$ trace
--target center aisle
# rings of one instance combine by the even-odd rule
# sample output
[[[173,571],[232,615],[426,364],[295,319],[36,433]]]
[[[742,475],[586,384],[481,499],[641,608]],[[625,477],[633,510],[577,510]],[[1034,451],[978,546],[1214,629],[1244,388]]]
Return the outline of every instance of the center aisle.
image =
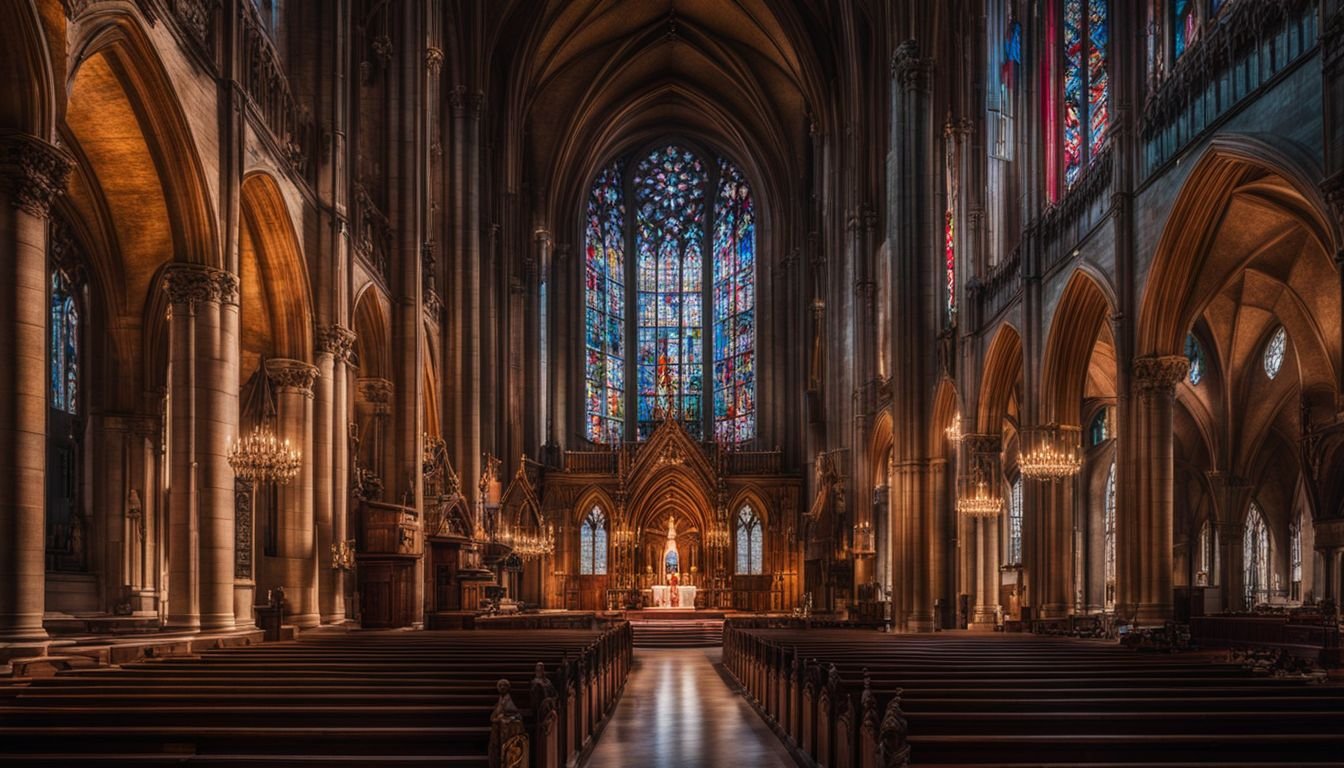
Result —
[[[588,768],[687,768],[696,767],[715,768],[776,767],[790,768],[796,765],[779,740],[741,695],[731,690],[713,666],[720,661],[721,649],[636,649],[634,665],[619,703],[587,762]]]

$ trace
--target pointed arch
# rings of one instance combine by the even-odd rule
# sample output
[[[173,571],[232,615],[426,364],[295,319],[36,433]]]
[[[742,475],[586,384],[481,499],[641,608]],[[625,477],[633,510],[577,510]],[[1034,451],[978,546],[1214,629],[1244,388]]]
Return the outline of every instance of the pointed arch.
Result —
[[[312,363],[314,339],[312,290],[306,263],[294,224],[275,179],[265,172],[255,172],[244,177],[240,193],[241,215],[239,269],[241,281],[240,310],[245,353],[249,338],[261,336],[253,326],[264,318],[270,319],[271,349],[261,353]],[[251,369],[244,363],[244,376]]]
[[[979,397],[979,411],[977,415],[976,430],[988,434],[996,434],[1000,432],[1011,401],[1016,394],[1023,371],[1023,344],[1018,330],[1010,323],[1003,323],[995,333],[986,353]]]
[[[1094,349],[1114,306],[1111,295],[1090,271],[1078,268],[1071,276],[1056,307],[1048,335],[1042,372],[1041,405],[1041,421],[1080,425],[1082,402]]]
[[[356,337],[355,348],[360,377],[391,379],[392,372],[391,357],[391,311],[390,302],[375,284],[371,283],[358,293],[354,305],[353,320]]]
[[[53,75],[45,30],[33,0],[12,0],[0,5],[0,121],[0,135],[27,134],[49,141],[53,138],[56,113],[55,79]]]

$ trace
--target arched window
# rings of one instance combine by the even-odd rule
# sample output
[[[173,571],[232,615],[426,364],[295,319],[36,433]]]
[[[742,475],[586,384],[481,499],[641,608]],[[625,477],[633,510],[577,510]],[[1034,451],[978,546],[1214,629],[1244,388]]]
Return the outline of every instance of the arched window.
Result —
[[[1197,586],[1210,586],[1212,582],[1212,527],[1209,521],[1205,520],[1201,526],[1198,538],[1198,553],[1197,557],[1198,569],[1195,581]]]
[[[1108,0],[1063,0],[1063,173],[1065,188],[1072,187],[1081,176],[1083,170],[1102,152],[1109,130],[1109,60],[1108,56],[1109,28]]]
[[[1116,565],[1116,533],[1117,529],[1116,512],[1116,466],[1113,460],[1110,467],[1105,488],[1103,519],[1103,539],[1104,561],[1103,566],[1104,604],[1106,610],[1113,610],[1116,603],[1117,570]]]
[[[61,271],[54,270],[51,277],[51,323],[50,373],[51,387],[51,408],[73,415],[78,415],[79,375],[79,329],[80,319],[73,288]]]
[[[1303,516],[1299,511],[1290,528],[1290,598],[1294,600],[1302,600],[1303,567],[1302,536]]]
[[[1199,0],[1173,0],[1171,5],[1174,43],[1174,56],[1178,61],[1187,49],[1198,40],[1201,30],[1198,10]]]
[[[619,443],[622,438],[624,419],[625,363],[625,305],[624,210],[622,190],[622,164],[617,162],[602,171],[595,181],[589,197],[585,240],[585,328],[586,436],[592,441],[602,443]]]
[[[1007,564],[1012,565],[1022,564],[1023,504],[1023,481],[1020,474],[1011,484],[1008,511],[1008,541]]]
[[[1243,535],[1243,565],[1246,606],[1249,609],[1269,599],[1269,560],[1270,552],[1268,531],[1261,511],[1256,503],[1252,501],[1245,523]]]
[[[763,573],[763,535],[760,518],[749,505],[744,505],[738,512],[736,524],[736,573],[742,575],[758,575]]]
[[[1286,330],[1280,325],[1267,342],[1263,358],[1263,366],[1268,379],[1274,380],[1282,369],[1286,350]]]
[[[1185,354],[1189,362],[1188,379],[1191,386],[1197,386],[1202,379],[1204,371],[1204,362],[1202,349],[1198,341],[1193,334],[1187,334],[1187,339],[1185,345]]]
[[[580,533],[580,575],[603,575],[607,573],[607,533],[605,516],[600,506],[594,506],[582,523]]]
[[[1089,429],[1089,441],[1091,446],[1097,446],[1109,439],[1109,414],[1107,408],[1101,408],[1094,417]]]
[[[713,436],[721,443],[736,444],[756,437],[755,376],[755,325],[756,220],[753,194],[740,169],[725,159],[708,160],[687,147],[668,143],[629,163],[616,161],[599,173],[590,192],[586,230],[586,438],[599,443],[615,443],[624,438],[646,439],[664,418],[678,418],[694,438],[702,438],[712,415]],[[626,332],[634,333],[633,384],[627,387]],[[706,390],[706,361],[712,361],[712,392]],[[631,195],[631,220],[627,221],[625,195]],[[633,428],[624,414],[634,412]],[[708,255],[706,239],[713,238]]]

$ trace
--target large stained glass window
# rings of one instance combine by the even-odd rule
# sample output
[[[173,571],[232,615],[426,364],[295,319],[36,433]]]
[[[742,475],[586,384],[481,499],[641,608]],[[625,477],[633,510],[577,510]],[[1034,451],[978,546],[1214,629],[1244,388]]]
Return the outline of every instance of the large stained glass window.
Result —
[[[1117,581],[1117,571],[1116,562],[1117,556],[1116,483],[1116,464],[1112,462],[1106,481],[1103,514],[1103,567],[1104,605],[1106,610],[1113,610],[1116,603]]]
[[[707,427],[719,443],[738,444],[756,436],[755,279],[757,252],[755,199],[742,172],[727,160],[705,156],[685,146],[670,142],[626,163],[614,163],[597,175],[590,195],[587,226],[587,281],[586,334],[587,368],[586,437],[597,443],[615,443],[627,438],[646,439],[667,417],[681,421],[695,439],[705,439]],[[633,336],[633,355],[624,354],[626,325]],[[622,190],[630,193],[628,217]]]
[[[600,506],[594,506],[584,520],[580,530],[580,575],[603,575],[607,573],[607,533],[605,516]]]
[[[744,505],[737,514],[736,539],[736,573],[742,575],[758,575],[763,573],[763,535],[760,518],[750,505]]]
[[[1063,0],[1063,160],[1065,186],[1073,186],[1087,165],[1104,147],[1109,128],[1109,72],[1108,49],[1109,27],[1108,0]]]
[[[749,186],[735,166],[721,159],[719,166],[719,186],[715,216],[713,299],[714,323],[714,428],[716,442],[735,445],[755,435],[754,381],[755,377],[754,342],[755,316],[755,215]]]
[[[1020,474],[1011,484],[1008,511],[1008,542],[1007,565],[1018,565],[1022,563],[1023,543],[1023,479]]]
[[[79,342],[79,314],[72,287],[60,270],[52,271],[50,315],[50,362],[51,408],[73,415],[78,414]]]
[[[624,419],[625,363],[625,288],[623,166],[618,161],[602,171],[593,185],[588,202],[585,253],[585,328],[586,436],[594,442],[616,443],[621,441]]]
[[[1199,37],[1200,29],[1196,0],[1173,0],[1172,5],[1174,40],[1174,56],[1178,60],[1191,45],[1195,43]]]
[[[1246,608],[1251,609],[1257,604],[1266,602],[1270,596],[1269,561],[1270,551],[1268,530],[1262,514],[1257,504],[1252,501],[1245,523],[1243,534],[1243,567]]]
[[[702,438],[704,260],[706,167],[692,151],[673,145],[655,150],[640,162],[634,175],[638,352],[638,426],[640,440],[648,437],[664,417],[680,418],[692,436]]]

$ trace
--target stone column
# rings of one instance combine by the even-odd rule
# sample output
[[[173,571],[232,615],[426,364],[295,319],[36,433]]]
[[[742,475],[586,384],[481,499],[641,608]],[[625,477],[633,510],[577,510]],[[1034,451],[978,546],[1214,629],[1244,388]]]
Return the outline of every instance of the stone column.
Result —
[[[323,624],[344,621],[344,571],[332,566],[332,547],[345,539],[347,503],[349,493],[345,463],[347,440],[347,413],[345,399],[345,361],[353,350],[354,332],[340,326],[327,326],[319,334],[318,375],[315,391],[314,468],[314,497],[316,541],[319,576],[318,588],[320,613]]]
[[[355,410],[357,423],[360,427],[360,451],[366,459],[360,456],[351,457],[352,462],[360,462],[361,468],[374,472],[384,483],[384,499],[391,500],[385,475],[390,464],[389,456],[388,420],[392,413],[393,385],[389,379],[371,377],[361,377],[356,380],[357,397]]]
[[[164,272],[164,284],[170,301],[170,394],[169,599],[168,626],[181,629],[214,629],[234,627],[234,479],[226,457],[237,430],[238,330],[238,280],[233,274],[197,264],[175,263]]]
[[[316,548],[314,505],[314,451],[313,422],[314,400],[313,386],[318,374],[318,368],[301,361],[286,359],[266,360],[266,373],[275,388],[279,423],[276,437],[287,440],[302,453],[302,464],[298,475],[279,489],[279,512],[278,552],[281,565],[280,572],[288,603],[286,616],[296,627],[307,628],[318,626],[320,622],[316,591],[319,553]]]
[[[1002,554],[999,538],[1001,513],[968,521],[966,528],[974,533],[971,568],[973,591],[973,601],[969,623],[971,629],[994,629],[999,611],[998,590],[999,570]],[[983,473],[991,489],[999,489],[1002,472],[1000,459],[1002,439],[1000,434],[968,434],[963,437],[962,452],[965,463],[964,477],[972,477],[977,468]]]
[[[37,137],[20,135],[0,138],[0,252],[7,270],[0,284],[0,415],[0,658],[25,651],[20,644],[46,639],[43,624],[45,581],[45,471],[48,374],[47,347],[48,276],[47,271],[47,219],[51,202],[62,192],[72,163],[65,153]]]
[[[1117,527],[1134,526],[1137,537],[1119,536],[1116,544],[1124,548],[1117,552],[1117,582],[1122,587],[1133,583],[1136,593],[1118,595],[1118,602],[1137,606],[1137,621],[1149,624],[1162,622],[1171,618],[1173,601],[1174,443],[1173,425],[1176,384],[1187,375],[1189,362],[1184,355],[1139,357],[1133,361],[1132,376],[1139,395],[1136,411],[1136,436],[1137,478],[1136,509],[1117,509]],[[1138,577],[1128,580],[1123,574],[1128,570]]]

